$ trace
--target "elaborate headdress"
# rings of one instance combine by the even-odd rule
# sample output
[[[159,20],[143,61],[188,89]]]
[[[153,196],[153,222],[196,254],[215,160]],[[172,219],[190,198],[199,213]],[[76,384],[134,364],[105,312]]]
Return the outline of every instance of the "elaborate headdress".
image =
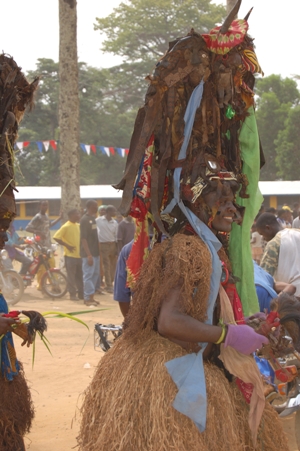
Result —
[[[213,28],[209,34],[199,35],[192,29],[188,35],[170,43],[168,51],[157,64],[153,75],[147,77],[150,84],[146,94],[145,105],[138,112],[132,137],[124,176],[122,180],[115,188],[124,190],[120,211],[124,215],[131,214],[138,219],[138,238],[147,248],[147,241],[142,237],[146,219],[150,217],[156,228],[162,232],[168,234],[164,221],[166,213],[178,219],[185,213],[183,205],[187,201],[193,203],[209,190],[214,190],[221,195],[224,182],[240,189],[239,196],[245,199],[249,198],[248,185],[253,182],[244,171],[245,160],[241,140],[242,129],[247,121],[253,121],[254,87],[254,73],[261,72],[254,50],[253,41],[247,34],[249,13],[243,20],[234,20],[242,0],[238,0],[222,26]],[[251,157],[259,162],[259,145],[257,130],[251,127],[255,137],[255,144],[251,150]],[[258,169],[256,171],[255,189],[257,189]],[[209,210],[208,206],[203,203],[203,208]],[[209,216],[217,212],[208,211]]]
[[[17,138],[18,127],[21,120],[27,107],[31,107],[33,102],[33,95],[38,83],[38,79],[35,79],[31,84],[28,82],[13,58],[2,53],[0,56],[0,194],[0,229],[6,229],[10,222],[14,218],[16,211],[13,190],[15,189],[14,172],[14,145]]]

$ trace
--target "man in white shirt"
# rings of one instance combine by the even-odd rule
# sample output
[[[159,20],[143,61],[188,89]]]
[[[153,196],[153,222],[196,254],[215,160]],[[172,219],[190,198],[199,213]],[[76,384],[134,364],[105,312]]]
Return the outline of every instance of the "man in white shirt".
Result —
[[[285,282],[285,283],[294,285],[296,288],[295,296],[300,297],[300,261],[299,257],[300,253],[300,230],[291,228],[287,228],[283,229],[276,219],[274,215],[266,213],[258,217],[256,222],[257,230],[264,238],[268,243],[261,261],[261,267],[266,271],[273,276],[275,281]]]
[[[107,293],[113,293],[113,282],[115,273],[117,256],[117,231],[118,223],[112,218],[116,215],[116,210],[114,206],[108,205],[106,208],[106,214],[96,219],[100,252],[103,263],[106,288]]]
[[[292,223],[292,228],[296,228],[300,229],[300,217],[298,214],[297,218],[296,216]]]

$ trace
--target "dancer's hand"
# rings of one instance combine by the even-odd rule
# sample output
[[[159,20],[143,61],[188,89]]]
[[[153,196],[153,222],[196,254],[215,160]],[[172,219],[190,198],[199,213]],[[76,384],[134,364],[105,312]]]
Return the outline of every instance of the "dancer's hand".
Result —
[[[247,355],[251,354],[262,347],[263,344],[268,344],[269,342],[268,338],[255,332],[254,329],[249,326],[245,325],[228,325],[228,328],[226,338],[224,344],[225,347],[230,346],[243,354]]]
[[[5,334],[8,332],[13,330],[11,326],[14,324],[16,324],[16,320],[13,318],[7,318],[3,317],[0,313],[0,336]]]

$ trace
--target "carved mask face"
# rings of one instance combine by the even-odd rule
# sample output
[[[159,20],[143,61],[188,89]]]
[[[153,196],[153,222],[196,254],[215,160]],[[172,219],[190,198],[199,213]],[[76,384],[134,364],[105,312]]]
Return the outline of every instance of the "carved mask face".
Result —
[[[231,231],[232,225],[235,221],[237,217],[236,213],[237,211],[234,205],[234,196],[232,192],[227,195],[221,197],[218,202],[218,209],[211,223],[211,227],[214,231],[219,232],[224,232],[228,233]]]

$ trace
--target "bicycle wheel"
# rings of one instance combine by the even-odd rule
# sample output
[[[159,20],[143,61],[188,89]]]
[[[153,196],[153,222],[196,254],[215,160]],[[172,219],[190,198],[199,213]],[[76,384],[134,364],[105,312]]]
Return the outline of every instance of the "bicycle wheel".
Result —
[[[24,283],[22,277],[16,272],[12,270],[8,270],[4,275],[5,282],[2,288],[2,292],[6,301],[9,306],[15,305],[21,299],[24,292]]]
[[[41,287],[44,294],[50,297],[55,298],[61,298],[66,294],[67,290],[67,279],[65,275],[61,271],[57,269],[51,269],[46,272],[42,277],[41,283]]]

